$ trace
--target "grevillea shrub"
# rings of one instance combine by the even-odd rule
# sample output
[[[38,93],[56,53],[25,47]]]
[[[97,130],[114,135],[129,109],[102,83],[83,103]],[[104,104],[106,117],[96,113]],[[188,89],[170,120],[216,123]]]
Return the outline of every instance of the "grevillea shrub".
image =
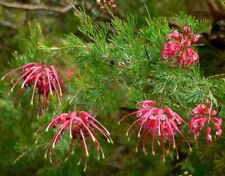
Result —
[[[182,13],[177,15],[173,19],[177,27],[170,27],[169,19],[161,17],[146,17],[146,24],[140,27],[134,17],[129,17],[125,21],[113,16],[110,23],[93,24],[92,20],[86,13],[77,11],[76,16],[80,21],[79,27],[80,35],[68,34],[56,44],[51,42],[47,47],[43,41],[31,46],[37,51],[31,56],[29,51],[24,52],[23,56],[19,56],[12,62],[12,66],[17,65],[21,62],[25,63],[6,74],[3,79],[7,77],[6,82],[12,78],[13,85],[10,90],[19,89],[26,90],[26,94],[19,95],[25,99],[29,94],[31,104],[37,100],[38,104],[38,111],[37,115],[25,103],[21,104],[21,108],[26,108],[28,115],[23,120],[29,123],[28,127],[34,130],[40,128],[34,138],[30,133],[31,146],[16,159],[16,161],[27,155],[36,153],[51,159],[49,165],[57,172],[68,174],[74,168],[80,171],[80,167],[73,164],[77,161],[84,164],[83,170],[91,175],[100,171],[95,168],[95,155],[106,159],[98,162],[101,168],[105,167],[108,174],[108,166],[113,165],[117,170],[129,168],[132,174],[134,164],[141,168],[161,165],[165,168],[178,163],[181,171],[189,170],[197,165],[192,158],[202,158],[207,157],[201,147],[196,147],[196,143],[206,150],[208,146],[213,147],[219,144],[223,139],[222,133],[224,112],[225,82],[221,75],[212,76],[207,78],[203,76],[198,61],[205,58],[200,56],[198,50],[201,43],[200,39],[209,27],[207,22],[195,19]],[[114,1],[97,1],[98,5],[104,9],[111,10],[105,6],[114,7]],[[146,155],[150,150],[153,155],[143,156],[139,153],[133,155],[134,148],[136,142],[136,152],[141,148]],[[69,60],[76,68],[76,73],[64,64]],[[43,115],[32,122],[28,121],[29,116]],[[166,175],[175,175],[171,168]],[[123,139],[126,134],[130,143]],[[51,95],[57,100],[52,102]],[[43,58],[43,54],[46,62],[38,58]],[[130,125],[125,133],[128,123]],[[119,127],[116,124],[122,122]],[[109,143],[114,145],[108,145],[105,140]],[[47,147],[46,154],[43,153]],[[39,164],[44,168],[44,164]],[[119,175],[123,175],[122,171]]]

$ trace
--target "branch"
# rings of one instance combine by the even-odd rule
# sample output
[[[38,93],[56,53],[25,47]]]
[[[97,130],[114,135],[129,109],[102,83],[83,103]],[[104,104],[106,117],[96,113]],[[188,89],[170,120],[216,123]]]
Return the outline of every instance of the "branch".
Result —
[[[0,20],[0,25],[4,27],[9,28],[16,31],[18,30],[16,25],[13,24],[7,21]]]
[[[221,73],[223,74],[218,74],[207,77],[207,79],[219,77],[225,77],[225,73]]]
[[[57,13],[65,13],[72,9],[73,7],[69,5],[70,6],[60,7],[52,7],[44,5],[33,5],[29,4],[13,3],[9,3],[0,1],[0,6],[7,8],[12,8],[26,10],[40,10],[49,11]]]

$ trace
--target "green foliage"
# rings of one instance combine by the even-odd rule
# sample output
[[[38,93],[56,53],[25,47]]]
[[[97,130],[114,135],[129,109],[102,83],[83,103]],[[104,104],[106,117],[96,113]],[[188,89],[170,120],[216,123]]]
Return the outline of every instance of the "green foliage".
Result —
[[[185,25],[186,25],[190,26],[192,31],[196,33],[198,33],[209,32],[210,30],[210,25],[208,21],[204,19],[200,20],[196,20],[194,17],[186,15],[185,13],[179,13],[179,14],[172,18],[170,19],[176,24],[181,27]]]
[[[225,7],[225,1],[224,0],[220,0],[221,4],[223,7],[224,9]]]

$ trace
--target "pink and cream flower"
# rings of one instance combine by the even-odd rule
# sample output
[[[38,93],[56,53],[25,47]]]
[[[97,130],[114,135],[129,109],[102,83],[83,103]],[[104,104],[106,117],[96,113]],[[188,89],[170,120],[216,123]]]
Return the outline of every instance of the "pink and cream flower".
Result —
[[[30,103],[33,104],[35,95],[36,92],[38,95],[38,114],[41,115],[43,111],[47,108],[47,105],[49,101],[49,94],[51,95],[54,93],[56,97],[58,102],[60,103],[60,96],[62,96],[63,92],[63,87],[56,70],[54,66],[52,65],[47,65],[43,63],[29,63],[21,67],[15,69],[6,74],[2,79],[17,71],[18,71],[19,78],[17,79],[11,88],[11,92],[19,85],[17,84],[21,83],[21,89],[25,89],[30,87],[33,86],[33,89]]]
[[[147,141],[150,137],[151,139],[151,149],[153,156],[155,153],[155,148],[154,150],[155,142],[159,141],[162,147],[163,159],[165,159],[165,153],[166,155],[165,147],[167,143],[168,145],[168,150],[170,150],[171,146],[171,145],[176,149],[177,157],[178,159],[179,157],[175,138],[175,134],[179,134],[187,143],[191,150],[191,147],[187,139],[184,135],[179,129],[179,125],[182,124],[188,125],[178,114],[174,112],[171,108],[167,107],[166,108],[156,107],[156,102],[150,100],[146,100],[141,102],[137,103],[138,110],[127,115],[122,118],[119,122],[119,123],[123,120],[129,116],[131,116],[135,115],[137,118],[129,127],[126,134],[128,136],[128,140],[130,140],[131,136],[137,132],[138,140],[138,141],[136,148],[137,152],[138,150],[139,144],[142,143],[142,148],[145,154],[147,154],[146,149]]]
[[[47,130],[56,128],[57,130],[55,134],[50,143],[45,156],[50,153],[50,160],[52,160],[52,150],[61,137],[64,132],[68,132],[70,135],[71,141],[69,150],[66,159],[67,160],[74,151],[75,146],[79,141],[82,148],[84,154],[85,164],[84,170],[85,172],[87,166],[87,162],[89,154],[87,145],[86,140],[89,139],[94,143],[96,151],[97,151],[99,160],[101,155],[103,159],[105,156],[102,148],[99,141],[96,136],[95,132],[97,131],[99,132],[107,139],[108,143],[113,143],[113,142],[108,131],[101,123],[97,121],[95,117],[92,116],[86,112],[82,111],[79,112],[72,112],[68,113],[60,114],[50,120],[46,129],[46,132]],[[82,158],[82,153],[80,159],[78,163],[80,163]]]
[[[195,65],[199,59],[199,55],[191,48],[191,44],[194,43],[196,43],[201,37],[201,35],[192,33],[189,26],[185,26],[181,29],[183,30],[183,35],[176,30],[174,30],[172,34],[167,35],[167,37],[169,40],[168,42],[164,44],[162,49],[161,52],[161,56],[162,60],[166,60],[170,59],[171,60],[175,60],[172,64],[176,67],[178,67],[181,63],[183,68],[187,67],[191,67],[194,63]]]

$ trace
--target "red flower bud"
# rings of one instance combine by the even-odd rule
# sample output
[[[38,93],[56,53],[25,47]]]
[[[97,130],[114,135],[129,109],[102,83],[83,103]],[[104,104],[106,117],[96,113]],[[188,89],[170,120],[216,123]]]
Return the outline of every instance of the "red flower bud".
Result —
[[[222,124],[222,120],[221,118],[217,118],[215,117],[217,113],[215,109],[214,111],[211,106],[211,101],[207,99],[206,101],[205,99],[205,104],[198,104],[192,111],[192,117],[189,123],[189,127],[190,131],[194,134],[196,138],[200,135],[199,134],[203,129],[206,123],[208,125],[214,124],[214,128],[216,131],[215,138],[218,139],[220,138],[222,134],[222,130],[221,128]],[[208,144],[212,142],[212,137],[210,133],[211,133],[211,128],[209,125],[206,129],[206,141]]]
[[[206,141],[208,144],[212,142],[211,129],[210,127],[207,127],[206,132]]]

